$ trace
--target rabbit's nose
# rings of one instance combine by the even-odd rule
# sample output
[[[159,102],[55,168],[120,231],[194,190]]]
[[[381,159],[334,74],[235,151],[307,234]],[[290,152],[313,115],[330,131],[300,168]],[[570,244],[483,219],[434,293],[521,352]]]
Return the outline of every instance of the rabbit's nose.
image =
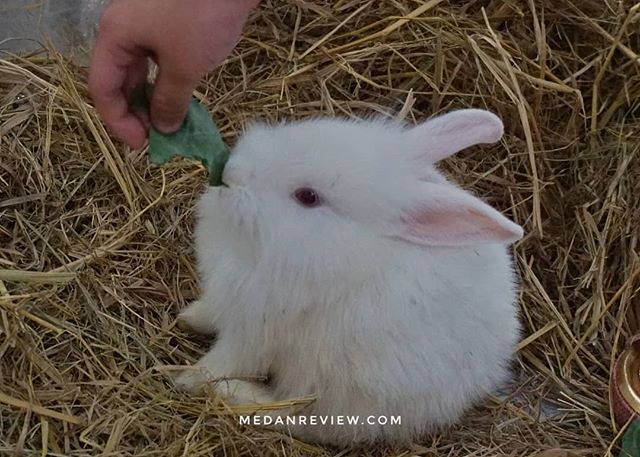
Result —
[[[251,184],[256,178],[256,171],[254,166],[246,158],[238,156],[237,154],[232,154],[230,158],[227,162],[223,171],[222,179],[224,183],[228,185],[247,186]]]
[[[222,180],[226,185],[235,185],[239,186],[243,185],[247,185],[255,179],[255,171],[251,164],[246,161],[246,159],[232,155],[226,164],[223,171]]]

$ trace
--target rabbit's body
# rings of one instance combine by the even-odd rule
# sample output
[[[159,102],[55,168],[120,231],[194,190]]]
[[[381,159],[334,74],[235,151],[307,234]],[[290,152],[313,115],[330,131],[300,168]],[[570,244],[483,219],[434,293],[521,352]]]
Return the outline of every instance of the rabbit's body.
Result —
[[[270,190],[267,177],[262,188],[255,165],[248,165],[248,150],[254,150],[274,130],[264,129],[242,139],[225,172],[230,188],[210,188],[201,199],[195,237],[204,295],[180,315],[190,326],[199,331],[219,330],[218,340],[199,364],[208,373],[186,372],[178,383],[191,390],[209,378],[273,375],[269,387],[242,381],[218,389],[233,402],[269,402],[313,396],[317,399],[298,414],[324,416],[359,416],[360,425],[295,425],[291,432],[306,439],[338,445],[371,441],[406,442],[456,421],[466,408],[508,379],[508,362],[519,335],[515,295],[515,278],[505,241],[451,244],[447,231],[424,246],[415,224],[431,224],[434,214],[416,216],[404,230],[412,212],[384,211],[385,204],[410,199],[412,171],[416,181],[432,183],[445,193],[454,190],[433,167],[413,168],[401,160],[378,167],[362,160],[363,178],[380,179],[370,173],[407,174],[407,179],[385,193],[359,192],[358,173],[331,173],[317,179],[303,175],[306,166],[312,172],[317,153],[305,151],[304,162],[288,162],[297,178],[285,193],[287,198],[301,186],[319,187],[324,204],[307,208],[282,198],[283,192]],[[339,131],[343,124],[313,122],[317,130],[297,136],[295,125],[282,127],[281,136],[290,149],[309,141],[308,135],[337,132],[336,138],[326,137],[323,145],[311,144],[310,149],[332,152],[332,141],[344,142]],[[379,161],[378,154],[389,154],[387,142],[411,150],[401,139],[406,133],[398,127],[377,125],[377,132],[369,130],[376,147],[355,152]],[[501,224],[491,228],[501,236],[520,236],[514,224],[496,219]],[[437,208],[428,235],[432,238],[449,216]],[[365,424],[369,418],[400,416],[401,424],[373,425]],[[330,191],[350,193],[344,200],[332,196]],[[473,219],[484,208],[466,208]],[[242,185],[248,178],[257,181],[255,189]],[[326,158],[340,167],[340,156]],[[464,233],[466,237],[479,235],[472,230]],[[348,155],[356,143],[339,155]]]

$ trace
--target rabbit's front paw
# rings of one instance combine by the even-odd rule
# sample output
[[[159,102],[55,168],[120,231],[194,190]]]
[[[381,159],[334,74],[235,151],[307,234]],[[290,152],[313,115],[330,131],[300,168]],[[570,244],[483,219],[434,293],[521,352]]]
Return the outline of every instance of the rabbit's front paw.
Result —
[[[201,300],[197,300],[192,302],[183,310],[179,314],[177,320],[177,327],[184,331],[190,331],[206,335],[213,335],[215,332],[215,328],[210,318],[210,313],[206,303]]]
[[[242,380],[231,379],[229,380],[223,380],[217,383],[215,387],[216,393],[225,399],[228,404],[233,405],[260,404],[265,404],[274,403],[275,400],[266,387],[256,383]]]
[[[238,358],[238,354],[230,348],[234,345],[227,339],[222,338],[202,357],[198,361],[195,366],[189,367],[175,378],[175,385],[179,390],[194,393],[199,393],[210,383],[229,378],[237,377],[236,363]]]
[[[199,369],[195,367],[179,374],[174,380],[174,384],[179,391],[192,393],[196,394],[201,393],[209,382],[214,381],[206,372],[203,368]]]

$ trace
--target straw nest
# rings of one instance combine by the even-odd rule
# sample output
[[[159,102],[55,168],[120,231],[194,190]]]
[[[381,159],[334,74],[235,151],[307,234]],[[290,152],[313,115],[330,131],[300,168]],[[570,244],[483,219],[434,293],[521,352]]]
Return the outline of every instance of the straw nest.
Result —
[[[485,107],[501,115],[507,130],[501,146],[471,149],[446,162],[445,171],[526,227],[527,235],[513,248],[522,278],[521,307],[526,335],[519,347],[515,391],[504,399],[490,398],[449,431],[405,449],[351,449],[339,455],[528,456],[551,449],[567,449],[578,455],[609,455],[616,452],[617,430],[608,411],[608,377],[613,360],[639,326],[640,124],[640,62],[639,5],[625,0],[329,1],[264,1],[232,57],[204,82],[195,95],[210,108],[230,145],[249,119],[299,118],[320,113],[357,117],[377,112],[414,122],[457,106]],[[192,248],[193,204],[205,184],[203,169],[192,162],[177,161],[162,169],[149,166],[145,151],[134,152],[111,140],[87,98],[86,71],[50,52],[0,61],[0,455],[202,456],[207,455],[334,455],[337,451],[303,443],[267,430],[241,426],[231,410],[213,398],[195,398],[176,392],[169,381],[172,367],[193,363],[208,343],[175,328],[175,314],[199,293]]]

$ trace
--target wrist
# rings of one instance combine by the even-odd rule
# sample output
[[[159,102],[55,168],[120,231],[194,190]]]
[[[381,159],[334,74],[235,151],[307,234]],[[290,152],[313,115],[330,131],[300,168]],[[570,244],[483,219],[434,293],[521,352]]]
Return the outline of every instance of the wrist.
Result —
[[[238,8],[246,9],[248,11],[252,10],[258,6],[261,0],[223,0],[222,2],[219,0],[209,0],[213,2],[224,3],[226,2],[231,6]]]
[[[255,9],[259,4],[261,0],[206,0],[212,5],[218,8],[222,8],[234,16],[238,18],[242,18],[243,21],[247,19],[253,9]],[[178,1],[180,0],[173,0]]]
[[[230,0],[230,3],[234,5],[237,8],[241,9],[247,13],[248,14],[260,4],[260,0]]]
[[[259,3],[260,5],[260,0],[243,0],[243,3],[245,3],[247,14],[248,14],[253,10],[258,7]]]

